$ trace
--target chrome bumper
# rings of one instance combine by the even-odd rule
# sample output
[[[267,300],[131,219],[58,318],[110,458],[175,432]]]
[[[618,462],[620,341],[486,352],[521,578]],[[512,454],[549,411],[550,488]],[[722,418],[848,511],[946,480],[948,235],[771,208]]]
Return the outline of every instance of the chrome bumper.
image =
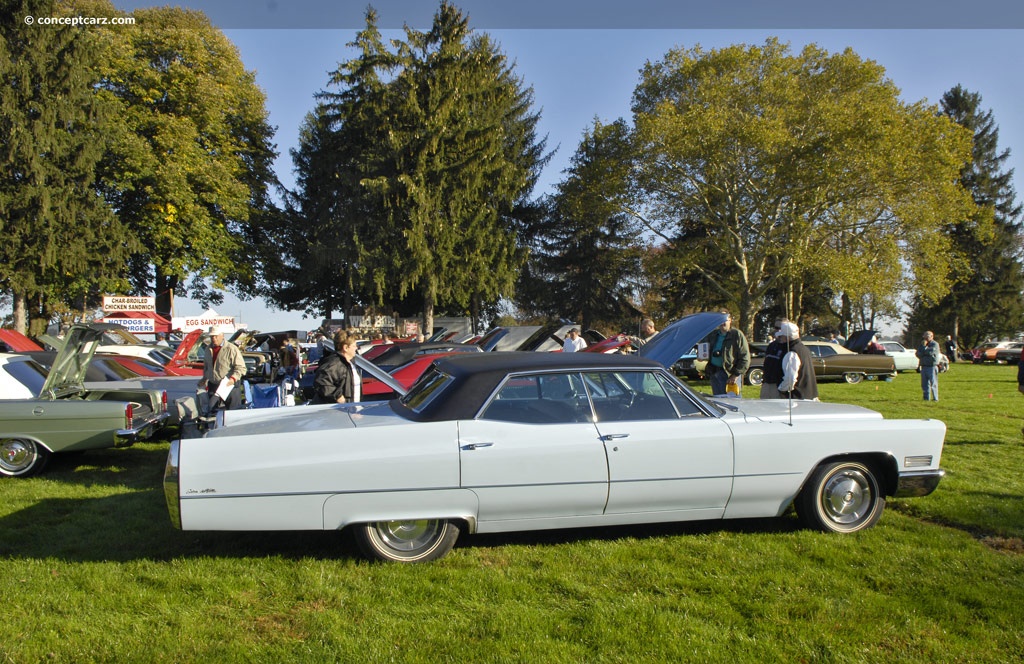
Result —
[[[165,412],[148,418],[138,426],[135,426],[129,429],[121,429],[116,431],[114,435],[114,447],[126,447],[131,445],[136,441],[149,439],[158,428],[158,425],[171,416],[169,412]]]
[[[178,529],[182,528],[179,497],[179,460],[180,440],[173,440],[170,446],[164,472],[163,486],[167,507],[172,525]]]
[[[946,472],[940,469],[931,470],[904,472],[899,475],[895,497],[919,497],[928,495],[934,491]]]

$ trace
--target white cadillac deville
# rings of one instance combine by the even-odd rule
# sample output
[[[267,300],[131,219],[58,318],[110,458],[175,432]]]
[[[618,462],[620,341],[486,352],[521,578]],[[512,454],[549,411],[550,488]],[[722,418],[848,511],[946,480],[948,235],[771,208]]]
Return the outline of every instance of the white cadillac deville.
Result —
[[[440,358],[408,393],[393,401],[230,412],[205,436],[172,442],[163,483],[173,525],[189,530],[353,530],[362,551],[372,558],[408,562],[435,560],[450,550],[461,532],[479,533],[692,520],[781,516],[792,503],[806,527],[847,534],[872,526],[881,516],[887,496],[923,496],[932,492],[944,474],[939,465],[946,425],[936,420],[884,420],[879,413],[856,406],[806,401],[706,398],[693,392],[665,369],[725,319],[722,314],[701,312],[671,324],[633,356],[580,353],[480,353]]]

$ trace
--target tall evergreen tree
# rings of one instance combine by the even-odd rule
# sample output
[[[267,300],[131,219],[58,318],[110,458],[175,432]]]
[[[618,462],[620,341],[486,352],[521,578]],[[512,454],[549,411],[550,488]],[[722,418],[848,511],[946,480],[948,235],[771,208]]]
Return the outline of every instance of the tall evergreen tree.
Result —
[[[9,17],[0,24],[0,136],[0,226],[0,285],[13,294],[15,328],[25,333],[29,316],[39,321],[32,331],[38,333],[55,305],[93,298],[118,282],[128,250],[136,246],[98,192],[97,167],[104,154],[108,134],[116,131],[117,111],[108,94],[96,88],[102,41],[111,35],[103,29],[83,30],[77,27],[28,25],[11,17],[61,15],[68,7],[48,0],[4,0],[2,14]]]
[[[547,212],[528,232],[532,252],[528,270],[524,273],[519,301],[520,309],[578,321],[584,327],[605,326],[625,330],[641,313],[634,304],[636,280],[641,271],[640,260],[643,242],[641,232],[631,215],[627,214],[631,163],[629,129],[623,120],[606,125],[596,121],[586,132],[573,158],[565,180],[557,185],[557,191],[548,201]]]
[[[414,289],[423,297],[423,329],[431,330],[435,306],[445,301],[468,308],[472,294],[491,299],[513,292],[515,277],[524,258],[507,218],[517,201],[532,189],[540,147],[534,137],[539,116],[531,110],[532,91],[522,87],[505,58],[486,36],[472,36],[465,15],[445,1],[440,7],[428,32],[406,29],[406,39],[397,50],[399,69],[389,87],[390,139],[378,156],[381,172],[365,182],[383,205],[386,223],[399,249],[388,261],[396,270],[399,297]]]
[[[1010,149],[999,150],[998,129],[991,111],[983,109],[981,96],[958,85],[945,93],[941,100],[942,113],[973,133],[972,161],[962,167],[960,181],[971,194],[979,209],[978,216],[947,224],[945,233],[964,262],[958,278],[947,295],[936,302],[916,300],[908,324],[908,334],[915,335],[926,328],[956,337],[967,349],[986,339],[1011,336],[1024,329],[1024,267],[1022,261],[1021,205],[1017,202],[1013,182],[1013,170],[1005,167],[1010,155]]]

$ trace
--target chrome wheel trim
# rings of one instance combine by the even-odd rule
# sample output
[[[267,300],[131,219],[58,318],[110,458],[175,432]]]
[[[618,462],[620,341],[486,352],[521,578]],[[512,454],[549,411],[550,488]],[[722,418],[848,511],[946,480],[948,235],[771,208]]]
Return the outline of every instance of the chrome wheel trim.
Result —
[[[31,468],[37,461],[40,455],[37,445],[32,440],[18,439],[5,439],[0,444],[0,469],[6,474],[17,475]]]
[[[824,516],[834,523],[844,526],[854,525],[868,517],[872,511],[875,499],[875,491],[872,481],[860,470],[853,468],[842,468],[823,483],[820,498],[821,508]]]
[[[377,522],[374,527],[381,543],[392,550],[405,553],[413,552],[428,548],[436,544],[444,529],[444,522],[437,520],[406,520],[400,521]]]

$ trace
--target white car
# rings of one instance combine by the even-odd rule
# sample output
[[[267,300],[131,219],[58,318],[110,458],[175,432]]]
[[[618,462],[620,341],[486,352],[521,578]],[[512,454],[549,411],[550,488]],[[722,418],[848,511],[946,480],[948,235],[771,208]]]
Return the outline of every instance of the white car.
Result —
[[[881,341],[880,343],[885,350],[885,354],[894,359],[895,367],[898,372],[913,371],[917,371],[919,365],[919,361],[915,350],[909,350],[897,341]]]
[[[793,504],[806,527],[846,534],[872,526],[881,516],[887,496],[925,496],[938,486],[945,425],[937,420],[888,420],[866,408],[813,401],[710,399],[692,392],[665,368],[726,319],[720,313],[700,313],[671,324],[632,356],[591,353],[466,353],[438,359],[406,395],[394,401],[301,407],[276,411],[228,411],[205,437],[172,441],[163,484],[173,525],[186,530],[352,530],[364,554],[378,559],[407,562],[429,561],[447,553],[461,534],[715,519],[779,517]]]

